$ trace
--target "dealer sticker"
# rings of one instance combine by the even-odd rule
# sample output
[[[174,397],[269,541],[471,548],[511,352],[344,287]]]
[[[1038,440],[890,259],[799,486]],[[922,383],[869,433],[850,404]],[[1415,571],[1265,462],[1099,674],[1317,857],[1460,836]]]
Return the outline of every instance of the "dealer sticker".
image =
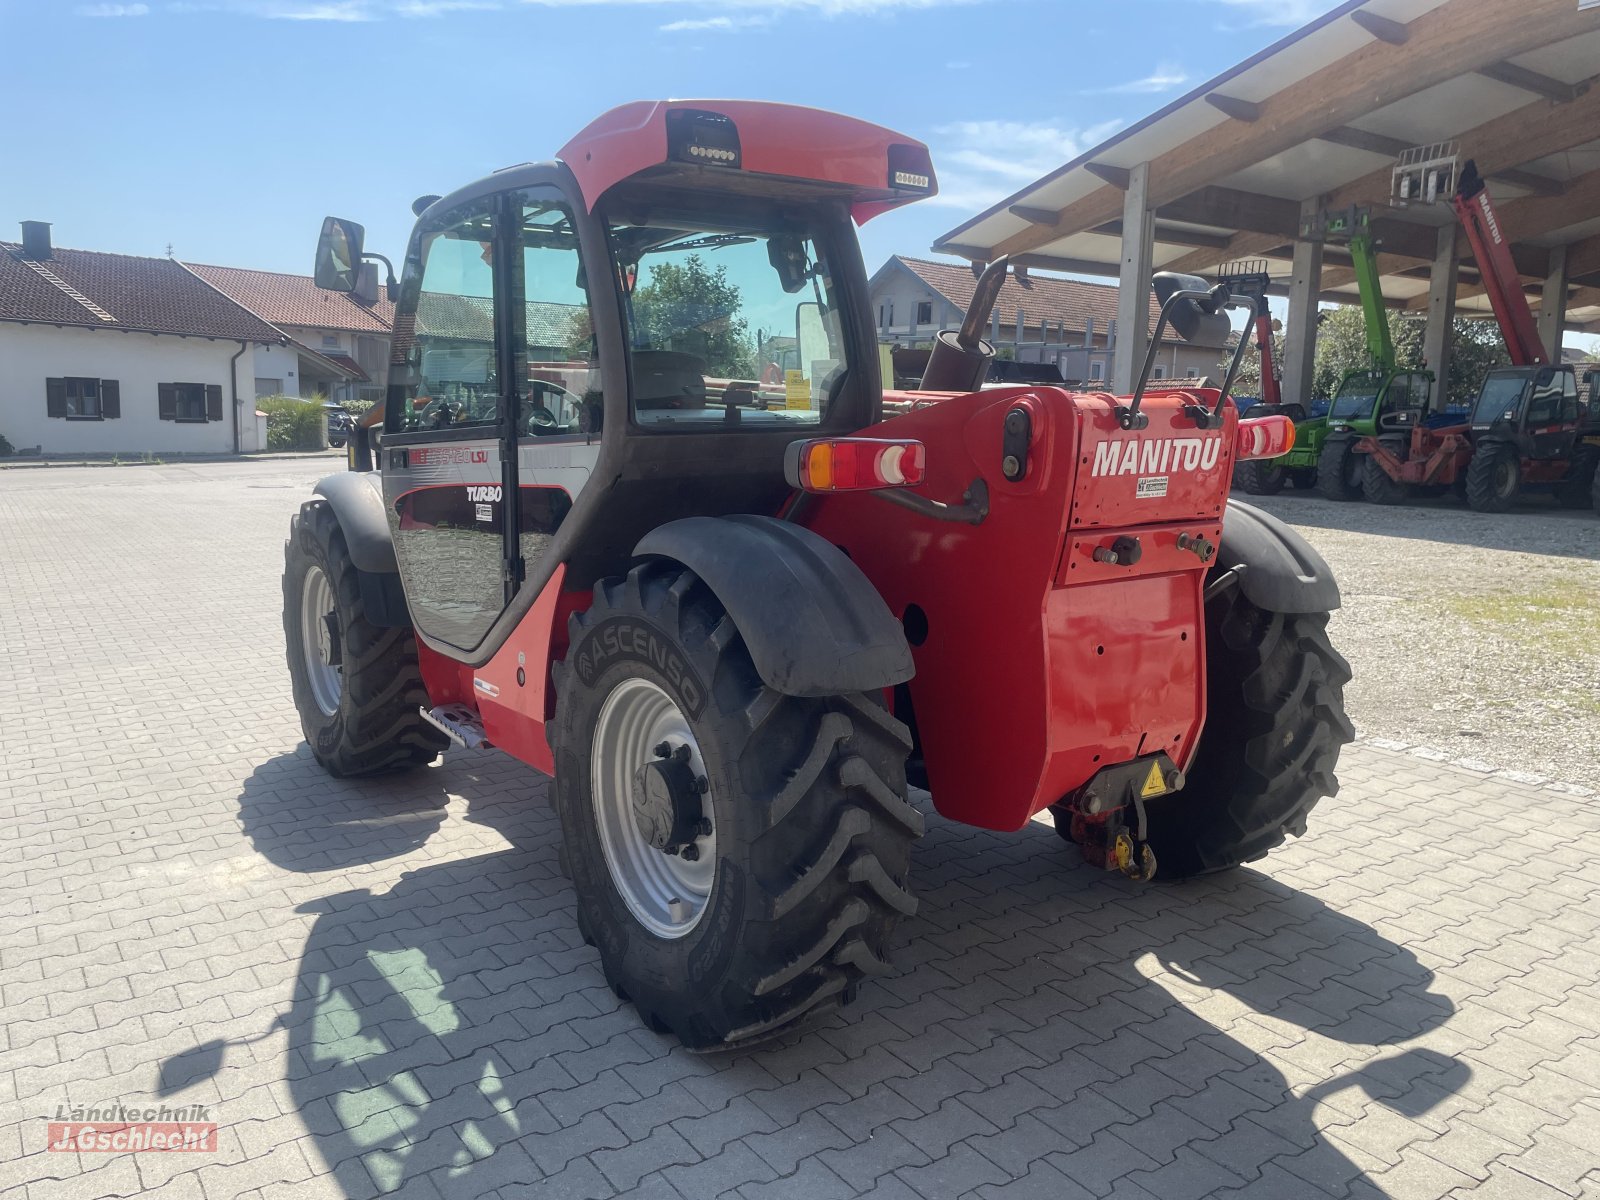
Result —
[[[1138,478],[1136,486],[1136,499],[1159,498],[1167,497],[1169,476],[1151,476]]]
[[[479,522],[493,522],[493,512],[492,505],[485,503],[478,503],[476,506],[476,520]]]

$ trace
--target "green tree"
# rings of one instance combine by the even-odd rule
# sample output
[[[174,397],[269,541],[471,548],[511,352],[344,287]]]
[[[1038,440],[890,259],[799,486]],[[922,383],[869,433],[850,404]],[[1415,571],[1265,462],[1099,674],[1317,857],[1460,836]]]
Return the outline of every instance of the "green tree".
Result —
[[[636,288],[632,298],[636,340],[642,345],[694,354],[706,361],[706,373],[712,377],[747,378],[755,375],[754,349],[747,322],[741,314],[741,289],[727,279],[727,266],[709,268],[699,254],[690,254],[680,264],[667,261],[648,263],[649,281]]]
[[[1323,311],[1317,340],[1312,389],[1314,398],[1327,399],[1333,396],[1347,373],[1370,366],[1362,310],[1353,306],[1337,306]],[[1450,369],[1444,387],[1448,404],[1468,406],[1474,398],[1488,369],[1509,362],[1497,325],[1490,321],[1456,317],[1451,328],[1452,348]],[[1426,368],[1424,349],[1426,320],[1420,315],[1391,311],[1388,317],[1398,368]]]

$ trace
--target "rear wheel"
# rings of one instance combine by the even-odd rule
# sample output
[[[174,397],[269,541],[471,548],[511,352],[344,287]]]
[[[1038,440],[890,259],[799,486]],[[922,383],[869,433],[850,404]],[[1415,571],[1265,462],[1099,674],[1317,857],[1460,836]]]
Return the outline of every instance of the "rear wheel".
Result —
[[[1269,611],[1252,604],[1235,586],[1207,606],[1207,720],[1200,745],[1182,790],[1147,803],[1148,837],[1162,877],[1179,877],[1222,869],[1259,858],[1287,838],[1304,834],[1308,813],[1322,797],[1337,794],[1335,768],[1341,747],[1355,736],[1344,707],[1342,690],[1351,670],[1327,640],[1327,613],[1288,614]]]
[[[1234,473],[1234,485],[1252,495],[1271,495],[1281,492],[1287,481],[1287,473],[1284,467],[1275,460],[1250,460],[1237,463]]]
[[[1560,506],[1570,509],[1582,509],[1590,506],[1597,477],[1597,469],[1600,465],[1600,447],[1587,444],[1578,444],[1573,450],[1566,476],[1555,486],[1555,496]]]
[[[1383,467],[1376,455],[1357,456],[1362,460],[1362,494],[1368,502],[1381,505],[1395,505],[1403,503],[1409,499],[1409,488],[1403,483],[1392,478]],[[1399,458],[1404,452],[1403,447],[1387,443],[1384,447]]]
[[[1516,501],[1520,490],[1521,464],[1516,446],[1507,442],[1491,442],[1477,447],[1470,461],[1466,477],[1466,498],[1471,508],[1478,512],[1499,513],[1508,511]]]
[[[1354,453],[1355,440],[1351,437],[1330,437],[1324,442],[1317,467],[1317,488],[1326,499],[1341,501],[1355,500],[1362,497],[1362,456]]]
[[[924,821],[907,800],[905,764],[911,736],[872,694],[802,699],[781,695],[763,684],[734,622],[694,572],[657,560],[597,586],[593,607],[572,619],[572,645],[558,678],[555,793],[582,933],[598,949],[607,979],[653,1028],[673,1033],[692,1049],[717,1049],[768,1037],[850,1000],[864,977],[886,972],[889,932],[916,907],[906,884],[912,845]]]
[[[335,776],[360,776],[427,765],[435,759],[448,740],[419,714],[428,699],[418,666],[413,630],[378,626],[366,619],[357,574],[336,516],[324,500],[307,503],[291,521],[283,579],[286,649],[292,689],[305,737],[317,761]]]

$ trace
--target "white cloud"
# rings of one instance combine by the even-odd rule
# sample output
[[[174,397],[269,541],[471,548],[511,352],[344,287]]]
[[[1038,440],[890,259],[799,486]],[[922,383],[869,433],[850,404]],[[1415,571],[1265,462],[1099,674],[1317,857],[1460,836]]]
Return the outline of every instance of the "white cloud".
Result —
[[[100,4],[81,5],[74,10],[77,16],[100,18],[144,17],[150,13],[149,5],[142,3],[125,4],[121,3],[98,3]]]
[[[261,15],[269,18],[298,21],[365,22],[377,19],[376,14],[361,0],[335,0],[329,3],[271,5],[261,10]]]
[[[913,11],[969,4],[990,3],[994,0],[703,0],[698,7],[727,12],[748,12],[753,10],[771,17],[784,12],[810,12],[830,16],[874,15],[894,11]],[[672,6],[683,6],[686,0],[521,0],[526,4],[546,8]]]
[[[502,7],[498,0],[402,0],[394,5],[394,10],[399,16],[415,18],[429,18],[457,12],[484,11],[493,11]]]
[[[1109,136],[1122,126],[1122,121],[1110,121],[1084,128],[1068,128],[1049,123],[1030,123],[1006,120],[974,120],[937,127],[932,152],[940,183],[939,195],[928,203],[972,212],[984,209],[1059,167]]]
[[[766,27],[772,23],[772,15],[737,16],[739,17],[722,16],[699,19],[682,19],[663,24],[658,28],[664,32],[735,32],[742,29]]]
[[[1162,63],[1149,75],[1142,78],[1104,87],[1084,90],[1083,94],[1153,94],[1173,90],[1189,82],[1190,76],[1180,67],[1170,64]]]
[[[1298,27],[1334,8],[1341,0],[1220,0],[1223,4],[1238,11],[1245,17],[1245,27],[1267,26],[1282,27]]]

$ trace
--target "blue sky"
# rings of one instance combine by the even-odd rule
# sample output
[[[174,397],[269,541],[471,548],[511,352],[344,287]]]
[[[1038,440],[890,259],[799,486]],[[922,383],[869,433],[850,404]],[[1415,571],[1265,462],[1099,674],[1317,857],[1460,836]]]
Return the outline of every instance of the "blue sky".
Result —
[[[320,217],[329,212],[366,223],[369,247],[398,257],[411,224],[410,201],[419,194],[449,190],[504,165],[547,157],[595,114],[638,98],[712,96],[770,99],[832,108],[927,140],[942,178],[943,195],[873,221],[862,233],[869,270],[893,253],[925,254],[933,239],[992,202],[1329,8],[1335,0],[598,0],[0,0],[0,44],[12,50],[0,79],[0,110],[11,115],[0,177],[0,237],[15,241],[19,219],[51,220],[58,245],[152,255],[173,251],[190,261],[308,273]]]

